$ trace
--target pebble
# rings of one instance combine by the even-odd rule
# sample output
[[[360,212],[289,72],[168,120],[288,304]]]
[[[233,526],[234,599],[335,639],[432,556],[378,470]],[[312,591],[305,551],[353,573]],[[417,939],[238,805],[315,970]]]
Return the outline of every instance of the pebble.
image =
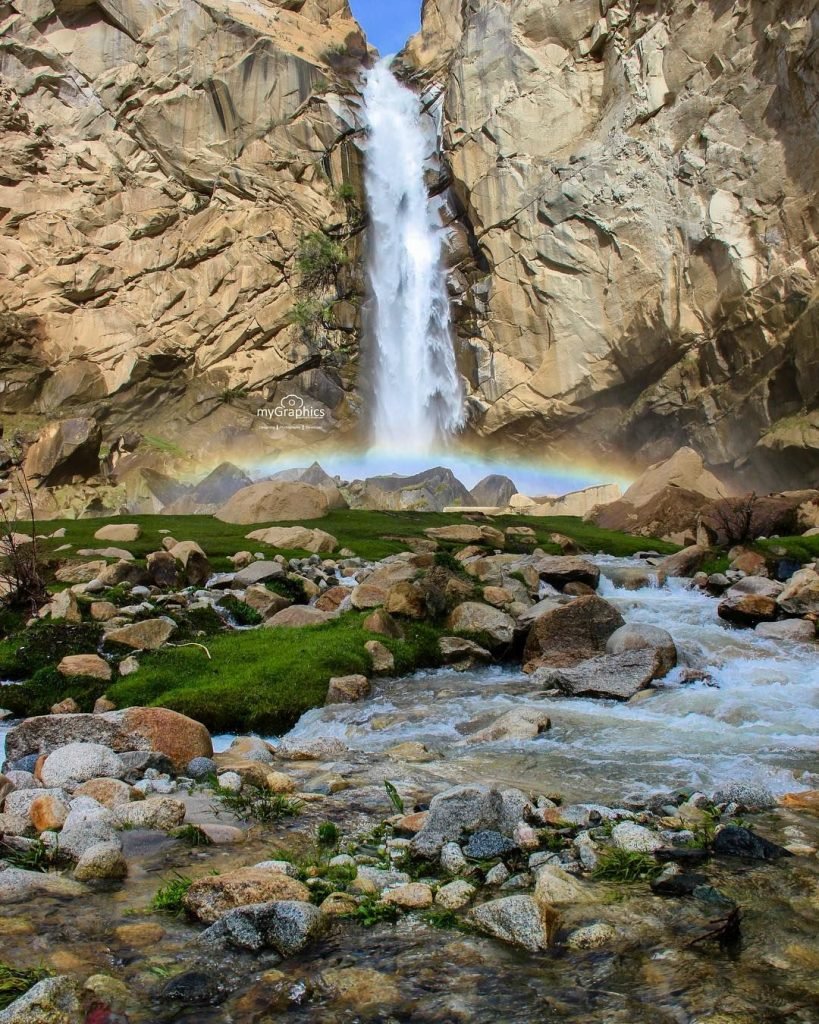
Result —
[[[516,849],[516,844],[505,836],[498,832],[489,830],[472,833],[463,851],[467,858],[478,860],[485,860],[500,856]]]
[[[505,864],[499,863],[489,870],[485,877],[486,884],[492,886],[498,886],[503,884],[509,877],[510,873]]]
[[[577,929],[570,933],[566,941],[567,948],[577,951],[599,948],[608,945],[618,937],[616,931],[611,925],[601,922]]]
[[[617,848],[631,852],[645,852],[650,853],[665,846],[662,837],[645,827],[630,821],[625,821],[616,825],[612,830],[611,837],[613,843]]]
[[[230,792],[237,793],[241,791],[243,785],[241,776],[235,772],[228,771],[218,777],[218,783],[221,788]]]
[[[458,844],[454,842],[449,842],[444,844],[441,850],[440,859],[441,866],[444,871],[451,875],[456,875],[461,873],[467,867],[467,862],[462,850]]]
[[[445,909],[454,911],[460,909],[469,903],[477,891],[473,885],[463,880],[457,880],[441,886],[435,895],[435,903]]]

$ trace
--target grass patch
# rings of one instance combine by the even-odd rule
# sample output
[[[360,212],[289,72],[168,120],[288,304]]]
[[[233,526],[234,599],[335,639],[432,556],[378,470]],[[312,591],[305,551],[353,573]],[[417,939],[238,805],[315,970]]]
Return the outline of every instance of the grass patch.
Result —
[[[267,824],[286,817],[295,817],[300,813],[303,805],[300,801],[250,785],[246,784],[240,793],[216,787],[215,796],[222,806],[242,820],[252,820],[258,823]]]
[[[186,824],[175,830],[170,833],[172,837],[180,841],[191,848],[204,847],[212,845],[212,840],[198,826],[191,824]]]
[[[633,883],[650,881],[661,873],[662,868],[652,856],[646,853],[634,852],[616,848],[612,848],[601,854],[597,865],[592,873],[593,880],[625,883]]]
[[[184,911],[183,900],[193,883],[193,878],[177,873],[162,886],[158,890],[148,907],[151,911],[180,917]]]
[[[56,859],[55,854],[40,840],[34,840],[24,849],[17,849],[0,840],[0,857],[8,866],[25,870],[46,873],[53,867]]]
[[[455,930],[463,932],[469,932],[470,930],[466,923],[451,910],[439,909],[434,909],[426,912],[421,915],[421,919],[427,924],[433,927],[444,930]]]
[[[236,623],[241,626],[255,626],[260,624],[263,620],[262,615],[244,601],[232,594],[228,594],[219,600],[219,606],[227,611]]]
[[[34,985],[53,975],[51,971],[41,967],[30,969],[17,969],[4,962],[0,962],[0,1010],[4,1010],[16,1000],[30,990]]]
[[[369,928],[383,922],[394,923],[400,916],[400,911],[395,905],[383,902],[376,896],[372,895],[364,898],[355,911],[348,915],[343,916],[356,920],[365,927]]]

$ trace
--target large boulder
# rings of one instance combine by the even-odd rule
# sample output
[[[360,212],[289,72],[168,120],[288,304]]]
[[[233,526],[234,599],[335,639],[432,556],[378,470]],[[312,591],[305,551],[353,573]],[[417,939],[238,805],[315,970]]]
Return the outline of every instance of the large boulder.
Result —
[[[212,757],[213,749],[210,734],[204,725],[180,713],[164,708],[142,707],[132,707],[120,711],[110,712],[103,716],[116,722],[125,734],[133,741],[141,741],[138,749],[149,750],[161,753],[168,757],[176,770],[182,771],[191,759],[198,757]]]
[[[142,531],[140,526],[136,524],[120,523],[113,523],[104,526],[97,530],[94,534],[95,539],[122,543],[133,542],[140,538]]]
[[[106,777],[120,779],[126,774],[126,768],[119,756],[107,747],[91,743],[71,743],[56,750],[47,756],[40,771],[42,782],[47,787],[65,789],[71,791],[84,782],[93,779]]]
[[[286,574],[285,567],[276,561],[266,560],[257,560],[244,567],[235,574],[233,582],[235,587],[242,588],[266,582],[270,580],[283,578]]]
[[[332,621],[338,613],[323,611],[312,606],[294,605],[281,610],[265,621],[264,626],[270,628],[297,628],[317,626]]]
[[[197,542],[188,540],[177,543],[168,550],[175,560],[181,564],[187,584],[194,586],[203,586],[212,574],[212,569],[209,561],[205,553]]]
[[[594,589],[598,587],[600,576],[600,570],[595,564],[581,558],[573,556],[550,556],[541,558],[535,563],[534,567],[541,579],[560,591],[568,584],[574,582],[582,583]]]
[[[317,487],[302,483],[268,481],[246,487],[234,494],[215,514],[216,518],[226,523],[245,524],[318,519],[326,515],[329,507],[326,493]]]
[[[53,486],[72,483],[76,477],[84,479],[96,476],[100,470],[99,452],[102,439],[101,428],[90,418],[72,418],[49,423],[40,433],[36,441],[26,451],[23,468],[26,477],[42,486]]]
[[[678,657],[676,645],[670,633],[662,628],[648,624],[626,624],[614,632],[607,641],[606,650],[607,654],[619,654],[635,650],[650,650],[656,653],[666,674],[676,666]]]
[[[680,551],[666,557],[661,560],[658,567],[661,572],[670,577],[691,577],[698,571],[708,556],[708,548],[695,544],[686,547]]]
[[[285,898],[236,908],[228,911],[200,937],[200,941],[205,947],[223,943],[239,950],[255,953],[259,953],[266,949],[274,949],[280,956],[287,957],[294,956],[303,950],[322,933],[326,926],[326,918],[320,910],[309,903]]]
[[[819,573],[813,568],[808,568],[796,572],[779,595],[777,600],[780,607],[784,612],[790,615],[801,616],[811,614],[819,614]]]
[[[662,654],[653,649],[626,650],[619,654],[605,654],[582,662],[571,667],[541,667],[533,676],[533,683],[544,688],[558,688],[569,696],[607,698],[618,700],[629,700],[639,692],[650,687],[653,682],[667,673]]]
[[[103,681],[109,681],[112,676],[111,665],[102,658],[95,654],[80,654],[64,656],[57,666],[57,672],[66,677],[86,677],[93,678]]]
[[[614,606],[596,595],[588,595],[547,611],[535,619],[528,634],[523,655],[524,669],[530,671],[540,666],[568,667],[604,652],[610,636],[625,624],[622,616]]]
[[[514,707],[502,715],[491,724],[469,735],[465,742],[469,744],[517,741],[532,739],[551,728],[551,722],[547,713],[541,709],[533,706]]]
[[[168,617],[164,617],[144,620],[109,630],[105,635],[106,642],[121,644],[135,650],[156,650],[162,646],[176,629],[176,623]]]
[[[423,533],[431,539],[462,544],[480,544],[487,543],[497,548],[503,548],[505,541],[504,533],[493,527],[485,525],[461,524],[454,524],[449,526],[427,528]]]
[[[456,607],[450,614],[447,620],[447,628],[462,633],[478,635],[493,649],[498,649],[512,643],[515,633],[515,621],[510,616],[496,608],[476,602],[465,602]]]
[[[195,881],[184,898],[185,909],[200,921],[211,924],[235,908],[249,905],[281,900],[310,901],[310,890],[300,882],[279,871],[262,868],[247,867],[238,869],[216,876],[206,876]]]
[[[422,828],[412,841],[415,852],[424,857],[437,856],[446,842],[459,840],[463,834],[484,830],[496,831],[510,835],[521,818],[527,803],[526,797],[517,790],[500,791],[483,785],[475,784],[455,787],[436,795],[432,800]]]
[[[738,626],[753,627],[760,623],[766,623],[775,621],[779,613],[779,606],[774,598],[758,595],[747,594],[726,597],[718,606],[718,616],[728,622]]]

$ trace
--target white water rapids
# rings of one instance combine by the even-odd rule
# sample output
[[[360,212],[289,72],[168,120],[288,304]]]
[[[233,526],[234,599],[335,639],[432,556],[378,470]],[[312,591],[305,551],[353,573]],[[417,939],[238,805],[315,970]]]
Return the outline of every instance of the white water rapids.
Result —
[[[618,607],[628,622],[653,624],[667,629],[677,642],[681,664],[651,695],[632,703],[546,696],[533,690],[530,678],[509,667],[462,673],[439,671],[382,683],[372,699],[355,705],[334,705],[304,715],[292,735],[303,739],[334,735],[355,749],[377,752],[408,740],[423,742],[443,757],[436,770],[456,781],[485,780],[558,791],[571,799],[620,799],[625,795],[689,788],[710,792],[731,781],[764,786],[777,794],[819,785],[819,653],[816,646],[761,638],[752,631],[729,628],[717,616],[717,601],[673,579],[668,587],[625,591],[603,578],[599,592]],[[553,729],[532,741],[475,745],[464,743],[464,737],[520,704],[539,706],[550,714]],[[684,667],[707,668],[715,685],[678,682]],[[598,557],[602,568],[636,563]]]
[[[448,296],[442,262],[443,229],[426,189],[425,170],[438,142],[433,120],[422,111],[420,98],[394,78],[387,61],[380,61],[367,75],[364,93],[368,138],[366,152],[366,188],[370,218],[368,276],[369,284],[368,329],[374,346],[373,441],[378,448],[424,455],[463,425],[463,395],[453,350]]]

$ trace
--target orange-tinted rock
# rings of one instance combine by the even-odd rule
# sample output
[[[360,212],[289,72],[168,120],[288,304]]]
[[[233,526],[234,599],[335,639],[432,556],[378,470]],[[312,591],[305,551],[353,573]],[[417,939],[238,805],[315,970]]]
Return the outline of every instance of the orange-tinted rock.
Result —
[[[145,737],[149,741],[151,749],[167,755],[180,772],[195,757],[212,757],[213,751],[210,734],[205,726],[184,715],[164,708],[133,707],[113,714],[125,732]]]
[[[57,797],[49,794],[35,799],[30,806],[29,813],[32,823],[37,832],[54,831],[61,829],[68,815],[69,809],[67,805]]]
[[[819,816],[819,790],[809,790],[809,791],[790,793],[784,795],[781,799],[782,806],[798,811],[802,811]]]

